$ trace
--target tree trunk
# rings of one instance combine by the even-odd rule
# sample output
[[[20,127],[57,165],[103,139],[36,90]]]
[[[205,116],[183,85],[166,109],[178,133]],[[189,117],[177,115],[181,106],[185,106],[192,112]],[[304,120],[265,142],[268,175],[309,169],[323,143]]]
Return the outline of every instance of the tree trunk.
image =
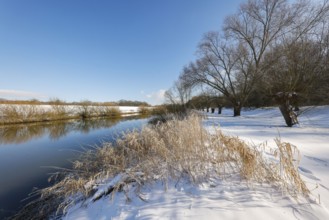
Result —
[[[209,107],[206,108],[207,113],[209,113]]]
[[[279,108],[282,115],[283,116],[287,126],[291,128],[294,124],[298,124],[297,116],[293,110],[293,107],[290,105],[290,101],[295,101],[297,98],[297,94],[293,92],[294,93],[287,93],[281,92],[276,94],[275,98],[279,105]]]
[[[211,108],[211,113],[213,114],[215,112],[215,108]]]
[[[242,115],[241,114],[241,106],[239,105],[234,105],[234,117]]]
[[[286,124],[288,127],[292,127],[293,125],[293,121],[291,117],[290,118],[290,113],[291,111],[287,105],[283,104],[284,105],[280,105],[279,108],[283,117],[284,117]]]
[[[221,114],[222,110],[222,106],[220,104],[218,107],[218,114]]]

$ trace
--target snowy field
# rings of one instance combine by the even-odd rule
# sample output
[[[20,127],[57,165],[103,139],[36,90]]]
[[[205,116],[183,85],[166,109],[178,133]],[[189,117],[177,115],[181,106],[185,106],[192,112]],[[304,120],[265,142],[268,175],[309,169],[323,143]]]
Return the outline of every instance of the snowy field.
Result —
[[[181,182],[170,183],[165,187],[160,183],[146,186],[142,191],[144,201],[130,194],[128,202],[125,193],[117,193],[113,199],[106,197],[82,207],[78,205],[70,209],[68,215],[63,219],[177,219],[242,219],[246,220],[263,219],[329,219],[329,106],[303,108],[304,113],[299,118],[300,124],[291,128],[285,127],[284,119],[277,108],[272,108],[249,110],[244,110],[241,117],[232,117],[232,110],[224,109],[222,115],[208,113],[203,125],[211,132],[218,127],[226,134],[239,137],[244,140],[255,145],[265,143],[269,146],[275,146],[274,139],[280,136],[282,141],[289,142],[297,147],[301,154],[301,162],[298,169],[302,177],[311,191],[311,195],[309,199],[301,198],[296,200],[283,193],[279,190],[265,184],[261,185],[253,184],[249,186],[240,182],[240,180],[221,181],[215,179],[211,182],[202,184],[198,186],[194,186]]]

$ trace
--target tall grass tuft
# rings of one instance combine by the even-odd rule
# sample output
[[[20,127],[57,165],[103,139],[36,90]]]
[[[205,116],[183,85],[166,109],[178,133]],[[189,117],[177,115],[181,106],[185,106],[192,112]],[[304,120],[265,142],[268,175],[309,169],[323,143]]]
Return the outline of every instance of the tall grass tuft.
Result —
[[[278,147],[275,153],[279,158],[280,162],[280,173],[282,177],[288,181],[281,183],[284,185],[281,187],[292,193],[297,194],[301,191],[304,195],[308,195],[310,192],[305,183],[301,178],[298,171],[298,165],[301,158],[298,150],[297,147],[291,144],[286,142],[282,142],[280,138],[276,138],[275,141]],[[292,183],[294,187],[287,185],[287,182]]]
[[[278,142],[278,149],[273,156],[277,156],[279,160],[272,162],[264,157],[263,151],[258,147],[248,145],[237,137],[226,136],[219,129],[211,134],[204,129],[200,116],[193,114],[180,120],[176,119],[153,125],[147,125],[140,131],[134,131],[127,133],[113,144],[106,143],[101,147],[89,150],[82,154],[79,160],[73,162],[73,170],[62,170],[52,177],[61,179],[52,186],[39,191],[41,197],[28,205],[14,217],[18,219],[31,217],[42,218],[51,214],[59,216],[65,213],[67,208],[79,201],[95,201],[103,196],[114,193],[119,190],[128,190],[127,185],[133,183],[141,188],[145,183],[151,183],[155,181],[188,180],[192,184],[198,184],[204,182],[214,177],[224,179],[228,179],[233,176],[239,176],[242,182],[251,184],[255,182],[260,183],[267,183],[282,187],[294,196],[302,195],[307,196],[309,192],[299,175],[296,166],[291,163],[293,155],[289,144]],[[105,189],[99,185],[108,185]]]

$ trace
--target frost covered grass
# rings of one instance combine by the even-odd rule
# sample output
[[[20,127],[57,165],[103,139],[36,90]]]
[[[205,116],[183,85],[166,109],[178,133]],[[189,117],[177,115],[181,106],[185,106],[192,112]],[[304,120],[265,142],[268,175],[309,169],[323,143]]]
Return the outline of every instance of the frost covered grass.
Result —
[[[298,159],[295,154],[296,148],[288,143],[284,143],[277,139],[277,149],[267,149],[267,145],[259,146],[253,146],[248,144],[236,137],[225,135],[217,128],[211,133],[205,130],[200,116],[194,114],[182,119],[170,120],[165,123],[145,126],[141,131],[135,131],[127,133],[113,144],[106,143],[101,147],[90,150],[82,154],[80,159],[73,162],[73,170],[61,170],[51,177],[59,180],[52,186],[35,193],[41,194],[40,198],[30,203],[16,215],[14,219],[26,219],[33,218],[42,219],[52,216],[56,218],[64,215],[69,208],[78,203],[88,205],[108,195],[115,197],[116,192],[124,192],[128,200],[132,192],[142,200],[144,200],[142,190],[145,185],[162,182],[164,186],[171,182],[188,182],[192,185],[197,185],[205,183],[215,178],[229,181],[238,179],[240,183],[249,186],[261,183],[268,184],[290,194],[294,197],[303,196],[308,196],[309,191],[300,177],[297,169],[298,165]]]
[[[74,119],[81,118],[104,117],[120,118],[124,112],[119,109],[119,107],[105,106],[101,106],[79,105],[75,106],[59,105],[0,105],[0,125],[25,123],[38,122],[60,120]]]

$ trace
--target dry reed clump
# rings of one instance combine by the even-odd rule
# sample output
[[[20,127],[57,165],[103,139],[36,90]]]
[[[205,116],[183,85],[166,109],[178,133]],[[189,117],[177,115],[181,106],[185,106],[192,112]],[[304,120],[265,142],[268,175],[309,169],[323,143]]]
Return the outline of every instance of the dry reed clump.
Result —
[[[301,192],[306,196],[309,195],[310,192],[305,183],[301,178],[298,171],[298,165],[301,158],[300,154],[296,147],[296,146],[286,142],[282,142],[279,138],[276,138],[275,141],[277,145],[278,149],[273,153],[279,157],[280,163],[280,171],[281,177],[288,181],[283,181],[282,184],[282,188],[295,195],[296,195]],[[291,183],[294,185],[292,186],[288,184]]]
[[[65,214],[66,208],[79,201],[95,201],[105,195],[121,190],[129,190],[126,186],[133,182],[138,189],[148,182],[159,181],[166,182],[170,180],[188,180],[193,184],[204,182],[213,177],[227,179],[238,176],[246,182],[251,183],[255,182],[268,183],[283,187],[287,191],[296,196],[300,194],[307,196],[309,192],[299,175],[296,166],[292,163],[293,153],[289,144],[278,142],[278,149],[275,154],[281,159],[276,163],[264,158],[262,150],[257,147],[252,147],[235,137],[226,136],[218,130],[212,135],[203,128],[201,118],[196,115],[191,115],[181,120],[170,120],[165,123],[145,126],[141,131],[135,131],[124,134],[122,138],[117,140],[114,145],[107,143],[102,147],[90,150],[82,154],[80,159],[74,162],[72,170],[65,170],[56,174],[61,176],[62,180],[50,187],[40,191],[41,197],[33,203],[25,211],[16,216],[22,217],[37,216],[41,213],[50,213]]]

